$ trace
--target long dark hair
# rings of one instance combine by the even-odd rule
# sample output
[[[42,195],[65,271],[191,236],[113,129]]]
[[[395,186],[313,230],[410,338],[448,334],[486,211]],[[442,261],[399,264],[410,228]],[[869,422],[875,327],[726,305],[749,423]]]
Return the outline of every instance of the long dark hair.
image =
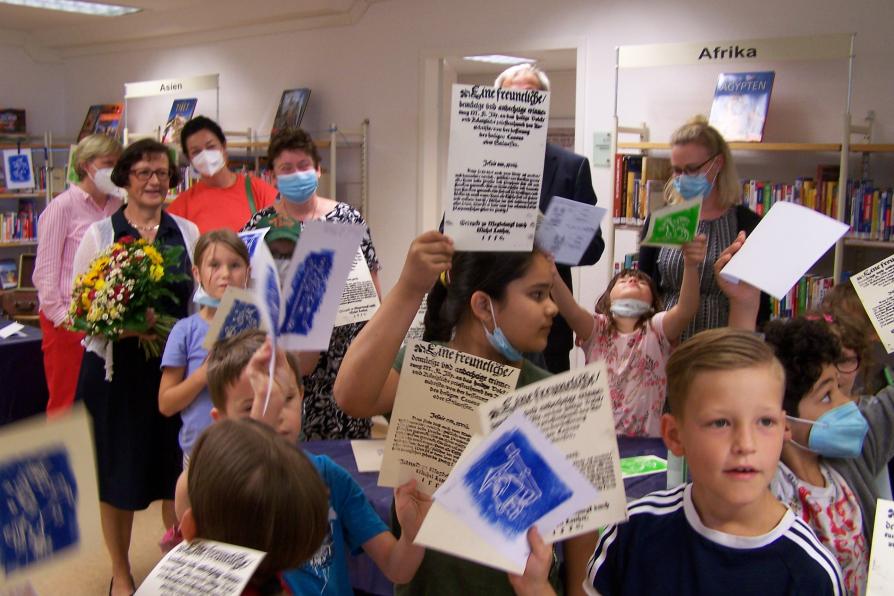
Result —
[[[453,330],[470,305],[471,295],[477,291],[482,291],[496,301],[502,300],[507,285],[514,280],[523,276],[533,260],[534,252],[458,252],[454,255],[449,273],[436,282],[428,294],[423,337],[423,341],[450,341]]]
[[[608,328],[612,331],[616,329],[616,324],[611,312],[611,299],[610,295],[612,290],[618,281],[627,277],[634,277],[640,280],[647,281],[652,295],[651,311],[641,316],[637,322],[635,328],[640,329],[650,320],[653,315],[665,309],[663,303],[659,295],[657,287],[653,279],[646,273],[642,271],[634,269],[624,269],[614,276],[605,291],[597,301],[595,307],[596,312],[608,316],[609,324]]]

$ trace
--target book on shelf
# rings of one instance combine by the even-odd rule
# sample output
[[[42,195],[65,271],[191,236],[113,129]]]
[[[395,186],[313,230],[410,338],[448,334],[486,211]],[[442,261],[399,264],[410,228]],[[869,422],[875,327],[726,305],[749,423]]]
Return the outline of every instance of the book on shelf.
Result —
[[[25,135],[27,130],[26,121],[26,111],[22,109],[5,108],[0,110],[0,135]]]
[[[638,269],[638,259],[639,255],[638,251],[633,253],[624,254],[623,260],[615,261],[614,266],[613,275],[616,275],[623,270],[634,270]]]
[[[775,75],[773,71],[724,73],[719,74],[709,118],[710,125],[717,129],[728,142],[761,142],[762,138]]]
[[[180,133],[185,123],[191,119],[195,110],[197,103],[197,98],[187,98],[174,100],[167,120],[164,129],[162,139],[162,143],[167,144],[175,144],[179,147],[180,139]]]
[[[299,128],[311,93],[310,88],[301,88],[297,89],[284,90],[274,120],[270,135],[271,137],[281,130],[292,128]]]
[[[18,268],[14,259],[2,259],[0,262],[0,289],[10,289],[15,288],[18,284]]]
[[[78,143],[85,137],[91,134],[104,134],[117,138],[118,136],[120,122],[123,112],[123,103],[115,103],[113,104],[98,104],[90,106],[77,138]]]
[[[637,155],[617,154],[615,161],[616,172],[613,208],[613,222],[617,225],[642,225],[651,211],[664,205],[664,187],[670,175],[671,169],[669,159]]]
[[[809,274],[800,279],[781,300],[770,297],[771,318],[793,318],[811,311],[819,310],[825,296],[832,288],[835,280],[831,277]]]
[[[847,237],[864,240],[891,242],[894,232],[894,219],[892,213],[892,188],[882,189],[875,186],[871,180],[853,181],[849,180],[846,194],[845,215],[845,223],[849,224],[851,228]]]
[[[6,243],[11,242],[21,242],[36,240],[37,217],[32,199],[21,199],[17,211],[0,212],[0,242]]]

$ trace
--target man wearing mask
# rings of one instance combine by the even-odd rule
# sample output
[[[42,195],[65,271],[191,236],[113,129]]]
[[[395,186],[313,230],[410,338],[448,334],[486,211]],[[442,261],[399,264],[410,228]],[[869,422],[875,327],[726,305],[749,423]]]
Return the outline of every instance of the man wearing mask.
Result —
[[[258,178],[232,172],[227,166],[226,140],[220,125],[205,116],[197,116],[186,123],[181,133],[181,146],[192,167],[201,175],[201,179],[177,197],[167,208],[169,213],[180,216],[195,223],[201,233],[216,229],[225,228],[238,232],[249,218],[257,212],[275,204],[277,191],[269,184]]]
[[[545,213],[553,197],[557,196],[595,206],[597,199],[592,186],[589,159],[547,142],[539,206],[540,211]],[[559,315],[554,319],[547,346],[543,353],[543,359],[539,364],[555,374],[570,369],[569,353],[573,345],[573,333],[565,320]],[[510,67],[499,75],[494,83],[496,87],[512,89],[550,91],[550,83],[544,72],[532,64],[521,64]],[[580,260],[579,266],[595,264],[600,258],[605,246],[600,228]],[[557,265],[558,273],[568,287],[572,287],[571,270],[569,266]]]

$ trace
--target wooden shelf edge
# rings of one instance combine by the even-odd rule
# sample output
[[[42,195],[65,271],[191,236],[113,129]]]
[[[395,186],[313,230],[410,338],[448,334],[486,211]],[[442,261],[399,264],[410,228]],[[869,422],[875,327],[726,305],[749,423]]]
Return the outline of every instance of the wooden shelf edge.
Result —
[[[37,246],[38,242],[36,240],[32,241],[27,241],[0,242],[0,248],[4,248],[25,247]]]
[[[45,190],[35,192],[31,193],[10,193],[0,192],[0,199],[40,198],[45,196]]]
[[[888,249],[894,251],[894,241],[888,241],[870,240],[855,238],[845,238],[843,243],[847,246],[873,248]]]
[[[767,142],[755,143],[732,142],[728,144],[732,150],[736,151],[803,152],[827,152],[831,153],[840,152],[841,148],[841,143],[797,143],[777,142],[771,143]],[[850,153],[894,153],[894,144],[873,143],[850,144]],[[670,144],[661,142],[618,142],[617,149],[658,150],[670,150]]]

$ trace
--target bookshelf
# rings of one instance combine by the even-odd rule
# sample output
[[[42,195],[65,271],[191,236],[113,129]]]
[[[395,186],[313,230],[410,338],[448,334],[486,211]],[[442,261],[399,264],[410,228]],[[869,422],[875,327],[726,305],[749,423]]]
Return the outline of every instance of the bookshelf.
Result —
[[[747,157],[751,163],[775,164],[789,156],[813,160],[817,166],[824,157],[828,161],[837,160],[838,172],[836,210],[833,216],[840,221],[848,222],[847,203],[849,159],[855,155],[862,155],[864,168],[873,154],[894,154],[894,144],[871,142],[874,114],[870,111],[864,123],[855,122],[851,112],[854,60],[854,33],[823,36],[689,43],[624,46],[616,47],[614,110],[612,144],[612,155],[627,154],[647,156],[656,154],[667,156],[670,151],[670,143],[651,140],[649,126],[644,122],[636,126],[622,126],[619,116],[620,71],[627,69],[675,67],[693,73],[703,66],[699,56],[703,46],[734,46],[755,48],[755,59],[737,59],[719,64],[712,60],[710,64],[725,71],[747,69],[747,63],[759,60],[765,69],[768,62],[795,60],[807,61],[834,60],[846,63],[847,73],[846,96],[843,107],[840,138],[832,142],[800,142],[797,138],[783,142],[729,143],[733,155]],[[830,270],[836,284],[841,280],[844,269],[845,251],[859,252],[888,250],[894,252],[894,241],[872,240],[863,238],[845,237],[837,242],[830,259],[824,258],[820,263]],[[636,225],[614,225],[606,237],[606,252],[612,264],[616,259],[616,231],[642,229]],[[614,194],[619,174],[617,160],[613,160],[611,187]],[[798,117],[809,120],[806,114],[796,113]],[[824,99],[823,103],[832,104],[832,100]]]

